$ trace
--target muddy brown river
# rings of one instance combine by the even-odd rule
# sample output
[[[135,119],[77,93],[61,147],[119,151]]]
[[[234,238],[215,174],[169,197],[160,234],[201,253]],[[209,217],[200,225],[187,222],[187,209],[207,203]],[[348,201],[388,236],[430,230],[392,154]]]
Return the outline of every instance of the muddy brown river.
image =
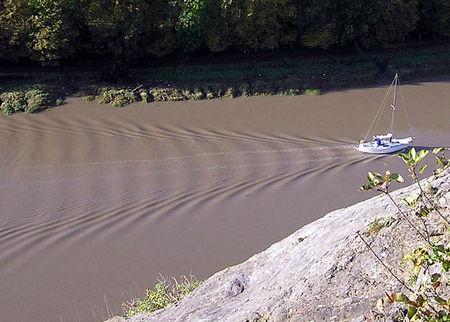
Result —
[[[240,262],[332,210],[349,205],[370,196],[357,191],[368,170],[403,170],[397,156],[365,156],[353,148],[366,131],[386,91],[386,85],[372,88],[337,91],[314,97],[260,97],[190,102],[138,104],[120,110],[71,97],[63,107],[32,115],[0,116],[0,321],[101,321],[112,315],[121,313],[121,303],[142,294],[161,275],[170,276],[193,274],[202,280],[217,271]],[[401,87],[407,114],[401,100],[396,125],[399,134],[416,136],[415,145],[421,147],[450,146],[450,82],[445,80],[413,82]],[[379,131],[386,130],[390,118],[388,113],[380,121]]]

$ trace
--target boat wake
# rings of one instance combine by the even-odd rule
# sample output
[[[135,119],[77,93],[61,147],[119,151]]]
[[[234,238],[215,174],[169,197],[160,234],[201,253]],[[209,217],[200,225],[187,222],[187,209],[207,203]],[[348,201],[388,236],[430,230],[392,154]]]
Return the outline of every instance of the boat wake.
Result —
[[[110,313],[121,314],[121,302],[142,294],[161,273],[170,277],[193,273],[201,279],[220,269],[240,262],[332,210],[349,205],[370,196],[356,192],[368,170],[395,169],[400,160],[396,156],[368,155],[356,150],[354,133],[362,133],[361,116],[351,112],[358,108],[361,114],[370,115],[371,111],[362,108],[372,90],[357,92],[331,93],[318,98],[286,97],[173,103],[158,107],[133,106],[126,109],[111,109],[71,98],[64,107],[37,115],[17,114],[10,118],[0,118],[0,210],[0,282],[3,292],[0,296],[0,321],[23,320],[63,321],[74,319],[70,312],[77,312],[80,320],[106,319]],[[432,131],[442,128],[442,142],[448,142],[448,122],[436,123],[450,118],[445,109],[430,123]],[[58,303],[58,308],[49,308],[48,303]],[[418,96],[415,100],[420,108],[423,104]],[[24,309],[22,303],[33,303]],[[330,118],[330,110],[337,111]]]

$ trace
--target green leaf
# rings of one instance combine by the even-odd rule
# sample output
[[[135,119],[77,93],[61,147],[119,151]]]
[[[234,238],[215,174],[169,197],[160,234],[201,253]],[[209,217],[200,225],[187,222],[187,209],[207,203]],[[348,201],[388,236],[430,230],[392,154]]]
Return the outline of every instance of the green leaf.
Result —
[[[422,166],[419,170],[419,174],[423,174],[427,168],[429,166],[426,164]]]
[[[398,153],[398,155],[407,165],[409,160],[410,159],[409,154],[403,153]]]
[[[409,303],[410,301],[410,300],[405,294],[401,293],[402,294],[397,294],[395,300],[400,303]]]
[[[374,172],[368,172],[367,178],[368,178],[369,183],[375,185],[379,184],[382,179],[382,178],[381,174]]]
[[[415,302],[417,305],[415,306],[422,307],[426,301],[426,299],[422,296],[424,295],[421,294],[417,295],[417,298]]]
[[[410,306],[409,306],[407,311],[407,315],[409,319],[411,319],[416,315],[417,311],[418,311],[416,307]]]
[[[434,283],[438,282],[441,277],[441,274],[436,273],[432,275],[431,278],[431,282]],[[446,303],[445,299],[444,301],[444,305]]]
[[[398,176],[396,180],[396,181],[400,183],[404,182],[404,179],[403,178],[399,173]]]
[[[446,260],[445,259],[442,263],[443,267],[443,268],[447,273],[450,269],[450,261]]]
[[[428,216],[429,212],[430,214],[430,209],[426,208],[428,207],[423,206],[423,208],[422,206],[419,212],[419,216],[424,217]]]
[[[415,160],[417,155],[416,152],[415,148],[413,147],[410,151],[409,153],[410,159]]]
[[[440,253],[444,253],[445,252],[445,248],[444,245],[434,245],[432,249],[434,250],[432,251],[436,253],[436,254]]]
[[[439,148],[434,148],[432,152],[434,154],[438,154],[444,151],[445,149],[442,147],[437,147]]]
[[[420,196],[416,195],[411,195],[403,199],[408,206],[412,208],[416,207],[418,198]]]
[[[427,150],[420,150],[417,154],[417,156],[418,157],[414,158],[417,163],[421,162],[429,153],[429,151]]]

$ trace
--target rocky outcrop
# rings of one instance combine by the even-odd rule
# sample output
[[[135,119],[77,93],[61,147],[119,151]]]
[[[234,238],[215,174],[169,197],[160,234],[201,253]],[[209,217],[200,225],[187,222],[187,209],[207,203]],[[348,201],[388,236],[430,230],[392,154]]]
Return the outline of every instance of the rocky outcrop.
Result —
[[[418,246],[422,241],[408,224],[398,216],[396,209],[386,197],[378,196],[350,207],[332,212],[320,219],[302,228],[293,234],[240,264],[217,273],[205,281],[197,290],[173,307],[147,315],[134,316],[130,321],[193,321],[206,320],[235,321],[279,321],[283,320],[314,321],[350,320],[354,321],[373,320],[381,317],[391,319],[396,314],[401,313],[395,305],[383,305],[382,299],[386,292],[400,291],[402,286],[373,255],[356,232],[360,232],[378,255],[401,278],[407,278],[406,273],[402,272],[398,264],[404,253]],[[430,183],[436,188],[433,197],[443,208],[444,213],[449,213],[450,195],[450,176],[446,174]],[[431,212],[429,220],[429,232],[434,235],[442,234],[445,228],[438,215]],[[416,186],[411,186],[392,193],[395,199],[400,200],[416,190]],[[371,232],[368,228],[377,218],[382,224]],[[414,223],[420,224],[419,219],[411,218]]]

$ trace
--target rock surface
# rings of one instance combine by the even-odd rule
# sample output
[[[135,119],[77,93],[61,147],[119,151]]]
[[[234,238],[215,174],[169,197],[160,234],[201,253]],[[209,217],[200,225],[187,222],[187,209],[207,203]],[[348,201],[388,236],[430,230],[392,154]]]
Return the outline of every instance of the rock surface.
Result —
[[[403,288],[372,254],[357,233],[359,232],[388,266],[401,278],[405,280],[409,277],[402,271],[398,264],[404,253],[422,244],[422,240],[398,213],[394,206],[387,197],[378,196],[350,207],[332,212],[320,219],[302,228],[293,234],[240,264],[217,273],[205,281],[199,288],[176,305],[149,315],[142,314],[131,318],[132,322],[153,321],[208,321],[212,320],[229,321],[319,321],[348,320],[352,321],[377,320],[391,320],[402,312],[397,305],[384,305],[381,299],[385,296],[385,292],[399,291]],[[450,215],[450,177],[447,173],[430,183],[438,191],[432,196],[443,208],[445,214]],[[446,228],[437,214],[431,212],[429,220],[429,230],[434,235],[442,234]],[[392,194],[395,200],[399,201],[417,190],[417,186],[411,186],[397,191]],[[368,228],[377,218],[386,223],[380,229],[372,231]],[[422,224],[415,217],[410,220],[417,225]]]

